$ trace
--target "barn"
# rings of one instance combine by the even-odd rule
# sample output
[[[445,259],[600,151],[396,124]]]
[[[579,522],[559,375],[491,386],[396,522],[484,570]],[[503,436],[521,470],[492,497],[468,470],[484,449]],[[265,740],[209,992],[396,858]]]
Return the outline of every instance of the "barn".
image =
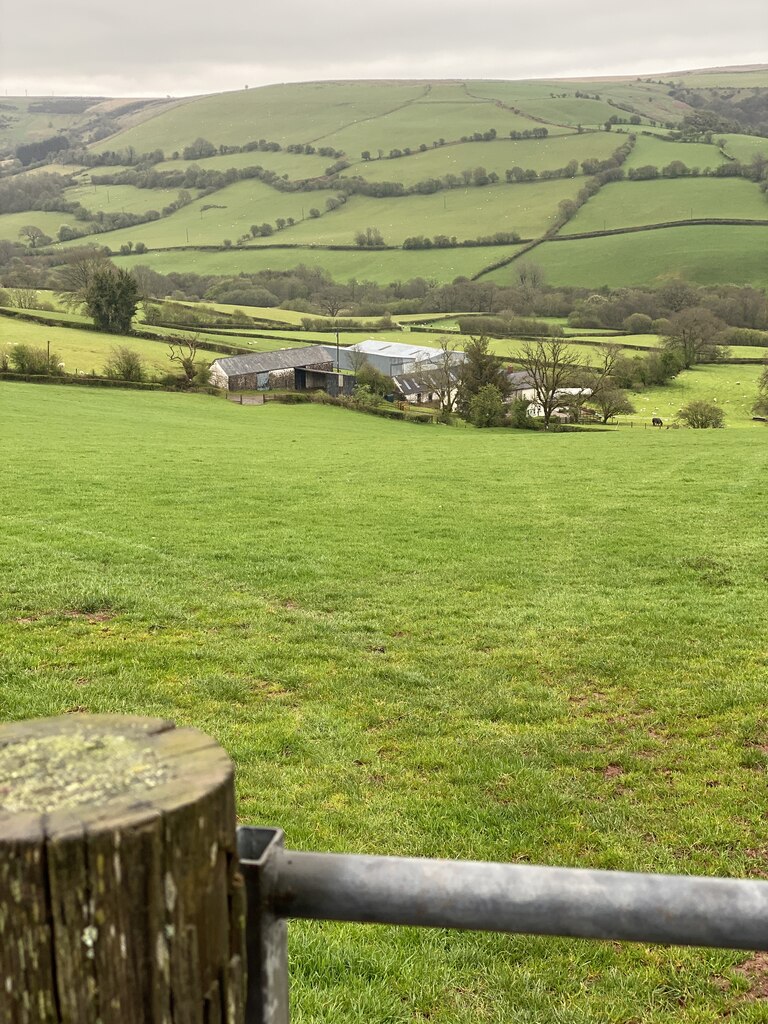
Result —
[[[298,370],[332,371],[333,367],[332,359],[323,346],[308,346],[220,358],[211,364],[211,383],[216,387],[231,391],[250,390],[263,390],[272,388],[291,389],[296,388]]]
[[[342,346],[339,350],[339,367],[343,370],[357,370],[363,357],[365,361],[376,369],[391,377],[427,370],[440,364],[443,358],[443,352],[439,349],[425,346],[367,339],[347,348]],[[450,360],[458,364],[464,360],[464,352],[453,352]],[[325,346],[329,358],[335,359],[336,349],[331,346]]]

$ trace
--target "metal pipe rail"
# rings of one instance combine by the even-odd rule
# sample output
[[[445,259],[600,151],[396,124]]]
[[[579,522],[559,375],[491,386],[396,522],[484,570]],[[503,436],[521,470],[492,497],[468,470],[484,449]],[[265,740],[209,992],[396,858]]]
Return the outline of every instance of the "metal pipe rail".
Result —
[[[244,827],[237,834],[248,899],[247,933],[249,969],[248,1024],[288,1024],[286,918],[304,918],[609,939],[768,951],[768,881],[649,874],[475,862],[295,852],[283,849],[282,831]]]

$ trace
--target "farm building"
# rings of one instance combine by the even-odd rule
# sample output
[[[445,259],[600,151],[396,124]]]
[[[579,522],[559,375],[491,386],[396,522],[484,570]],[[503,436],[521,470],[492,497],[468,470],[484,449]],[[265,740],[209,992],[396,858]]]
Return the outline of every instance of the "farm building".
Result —
[[[536,392],[532,379],[526,371],[514,371],[507,374],[507,378],[512,388],[509,400],[522,399],[530,403],[527,410],[528,416],[539,417],[543,416],[544,411],[537,399]],[[583,395],[588,396],[592,394],[591,388],[559,388],[556,394],[557,398],[573,395]],[[571,414],[566,404],[555,408],[553,412],[554,418],[566,421],[570,420]]]
[[[450,380],[451,399],[455,400],[455,394],[459,384],[459,372],[450,372],[447,380],[443,373],[417,372],[419,373],[396,375],[392,377],[395,397],[413,404],[423,404],[440,401],[440,391],[447,390],[447,385]]]
[[[310,346],[219,358],[211,364],[211,382],[214,386],[231,391],[282,388],[290,389],[297,386],[297,371],[331,371],[333,367],[332,359],[324,346]],[[306,381],[306,374],[302,374],[302,379]]]
[[[359,368],[359,362],[361,355],[373,367],[391,377],[428,369],[430,364],[436,364],[442,357],[442,350],[430,347],[368,339],[348,348],[339,348],[339,367],[343,370],[355,370]],[[336,349],[332,346],[325,346],[328,358],[336,360]],[[463,361],[465,355],[461,352],[454,352],[451,357],[457,364]]]

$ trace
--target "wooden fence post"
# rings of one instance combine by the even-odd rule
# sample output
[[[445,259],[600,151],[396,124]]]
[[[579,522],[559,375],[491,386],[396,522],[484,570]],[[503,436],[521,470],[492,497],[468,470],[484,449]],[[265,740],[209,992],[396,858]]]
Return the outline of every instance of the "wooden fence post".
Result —
[[[244,1024],[244,888],[237,861],[233,767],[225,752],[213,740],[194,729],[175,729],[172,722],[147,717],[67,716],[0,725],[0,1024]]]

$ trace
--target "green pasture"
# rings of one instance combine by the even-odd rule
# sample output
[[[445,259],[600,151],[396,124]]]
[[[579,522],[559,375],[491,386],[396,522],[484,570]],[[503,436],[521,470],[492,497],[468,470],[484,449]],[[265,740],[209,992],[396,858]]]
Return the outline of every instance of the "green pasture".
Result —
[[[768,139],[763,137],[735,134],[727,134],[716,137],[725,139],[725,152],[730,156],[745,163],[749,163],[754,155],[758,154],[768,157]]]
[[[59,356],[67,373],[82,372],[88,374],[94,371],[98,374],[102,373],[112,347],[125,346],[139,353],[146,361],[151,373],[167,373],[174,369],[169,359],[169,349],[166,342],[121,336],[74,328],[68,328],[39,324],[0,316],[0,348],[9,351],[14,344],[27,344],[45,348],[48,341],[52,352]],[[254,346],[239,339],[220,339],[226,343],[246,348]],[[211,361],[223,353],[211,352],[200,352],[199,360]],[[206,342],[215,344],[216,337],[205,335]],[[181,336],[191,337],[191,332],[174,332]],[[266,348],[278,348],[275,343]]]
[[[26,239],[19,238],[19,233],[22,228],[33,224],[54,240],[61,225],[74,222],[71,215],[61,212],[33,211],[22,211],[24,212],[0,214],[0,239],[26,244]]]
[[[726,161],[716,144],[672,142],[658,136],[637,135],[635,145],[623,166],[626,171],[648,165],[662,168],[675,160],[680,160],[690,168],[697,167],[701,170],[708,168],[714,168]]]
[[[692,88],[738,88],[743,89],[768,88],[768,69],[764,69],[747,71],[733,70],[708,72],[694,72],[671,76],[672,80]]]
[[[581,91],[606,96],[605,82],[602,89],[597,89],[582,87],[581,83],[544,81],[526,82],[480,82],[472,81],[468,86],[472,94],[498,100],[525,113],[530,116],[555,125],[601,125],[613,115],[630,116],[610,105],[604,99],[598,100],[575,97],[575,91]]]
[[[680,178],[645,181],[610,183],[585,204],[568,223],[562,233],[567,234],[672,221],[712,217],[768,220],[768,200],[754,183],[738,178]]]
[[[93,212],[101,210],[108,214],[123,213],[142,214],[150,210],[160,211],[178,197],[180,189],[143,189],[128,185],[94,185],[89,182],[84,182],[66,190],[65,199],[71,202],[79,202],[86,208]],[[77,226],[78,222],[70,215],[62,213],[59,218],[73,226]]]
[[[345,282],[353,278],[383,283],[420,277],[448,283],[458,276],[469,276],[494,262],[515,252],[515,246],[500,246],[404,251],[380,251],[372,250],[330,251],[309,248],[291,249],[270,249],[253,247],[212,252],[185,251],[152,253],[114,258],[117,265],[129,268],[137,264],[144,264],[162,273],[173,271],[220,275],[257,272],[264,269],[285,270],[300,265],[325,268],[336,280]]]
[[[682,406],[693,400],[704,400],[717,403],[724,409],[726,428],[748,427],[758,431],[764,442],[768,441],[768,427],[752,421],[752,406],[757,394],[757,383],[763,368],[755,365],[703,365],[680,373],[673,381],[662,387],[648,389],[630,397],[637,410],[637,414],[622,418],[628,420],[648,419],[653,416],[659,416],[666,422],[671,420]]]
[[[190,144],[198,137],[205,137],[214,144],[242,144],[262,138],[283,144],[311,142],[361,118],[380,117],[395,108],[420,96],[425,90],[424,83],[404,82],[388,83],[385,89],[377,82],[313,82],[268,86],[189,99],[173,109],[96,144],[92,147],[96,152],[133,146],[139,153],[160,149],[168,156]]]
[[[236,182],[208,196],[199,197],[167,217],[128,228],[100,233],[93,238],[116,251],[125,241],[143,242],[150,248],[196,245],[221,245],[227,237],[234,243],[240,235],[249,232],[251,224],[272,223],[279,217],[300,219],[316,203],[324,204],[324,193],[319,194],[282,193],[256,180]],[[154,193],[150,190],[135,190],[145,192],[145,202],[152,203]],[[279,235],[279,240],[292,241],[288,231]],[[83,242],[77,241],[63,244],[69,247]],[[178,190],[172,190],[173,198],[178,194]]]
[[[522,239],[540,236],[553,221],[560,201],[573,198],[582,185],[577,178],[509,185],[503,182],[490,186],[453,189],[432,194],[378,199],[353,195],[344,206],[321,218],[307,220],[284,232],[281,237],[296,243],[353,244],[356,232],[369,226],[380,229],[386,243],[399,245],[408,236],[445,234],[462,240],[491,235],[498,231],[517,231]]]
[[[670,228],[612,236],[545,243],[533,250],[529,258],[542,267],[550,284],[584,287],[651,285],[678,278],[697,284],[733,283],[763,288],[768,277],[768,228],[759,226],[702,225]],[[489,278],[500,283],[513,281],[514,264],[490,273]]]
[[[321,137],[319,144],[333,146],[355,158],[364,150],[368,150],[375,156],[380,148],[386,154],[393,148],[417,148],[423,143],[430,147],[435,140],[457,141],[463,136],[494,129],[499,136],[508,136],[511,130],[530,130],[540,126],[535,121],[499,107],[492,102],[478,102],[464,95],[457,85],[455,101],[440,100],[434,103],[430,94],[426,94],[408,105],[373,118],[360,117],[348,125]]]
[[[764,429],[709,431],[630,430],[561,434],[418,427],[325,407],[239,407],[215,398],[35,387],[0,383],[4,454],[0,580],[0,713],[3,719],[108,712],[157,715],[208,731],[235,760],[240,821],[283,826],[290,848],[510,861],[615,869],[762,877],[766,869],[766,584],[765,507],[768,454]],[[480,1024],[764,1022],[764,1003],[748,998],[750,983],[733,969],[748,953],[365,926],[290,923],[292,1018],[300,1024]]]
[[[538,171],[563,167],[572,160],[582,161],[589,158],[607,159],[619,145],[608,133],[592,133],[561,135],[539,140],[496,140],[492,142],[473,142],[441,147],[395,159],[374,159],[356,164],[344,174],[355,174],[372,181],[397,181],[408,185],[430,178],[439,178],[449,173],[459,175],[462,170],[483,167],[489,172],[494,171],[504,180],[505,170],[516,166],[534,169]]]

